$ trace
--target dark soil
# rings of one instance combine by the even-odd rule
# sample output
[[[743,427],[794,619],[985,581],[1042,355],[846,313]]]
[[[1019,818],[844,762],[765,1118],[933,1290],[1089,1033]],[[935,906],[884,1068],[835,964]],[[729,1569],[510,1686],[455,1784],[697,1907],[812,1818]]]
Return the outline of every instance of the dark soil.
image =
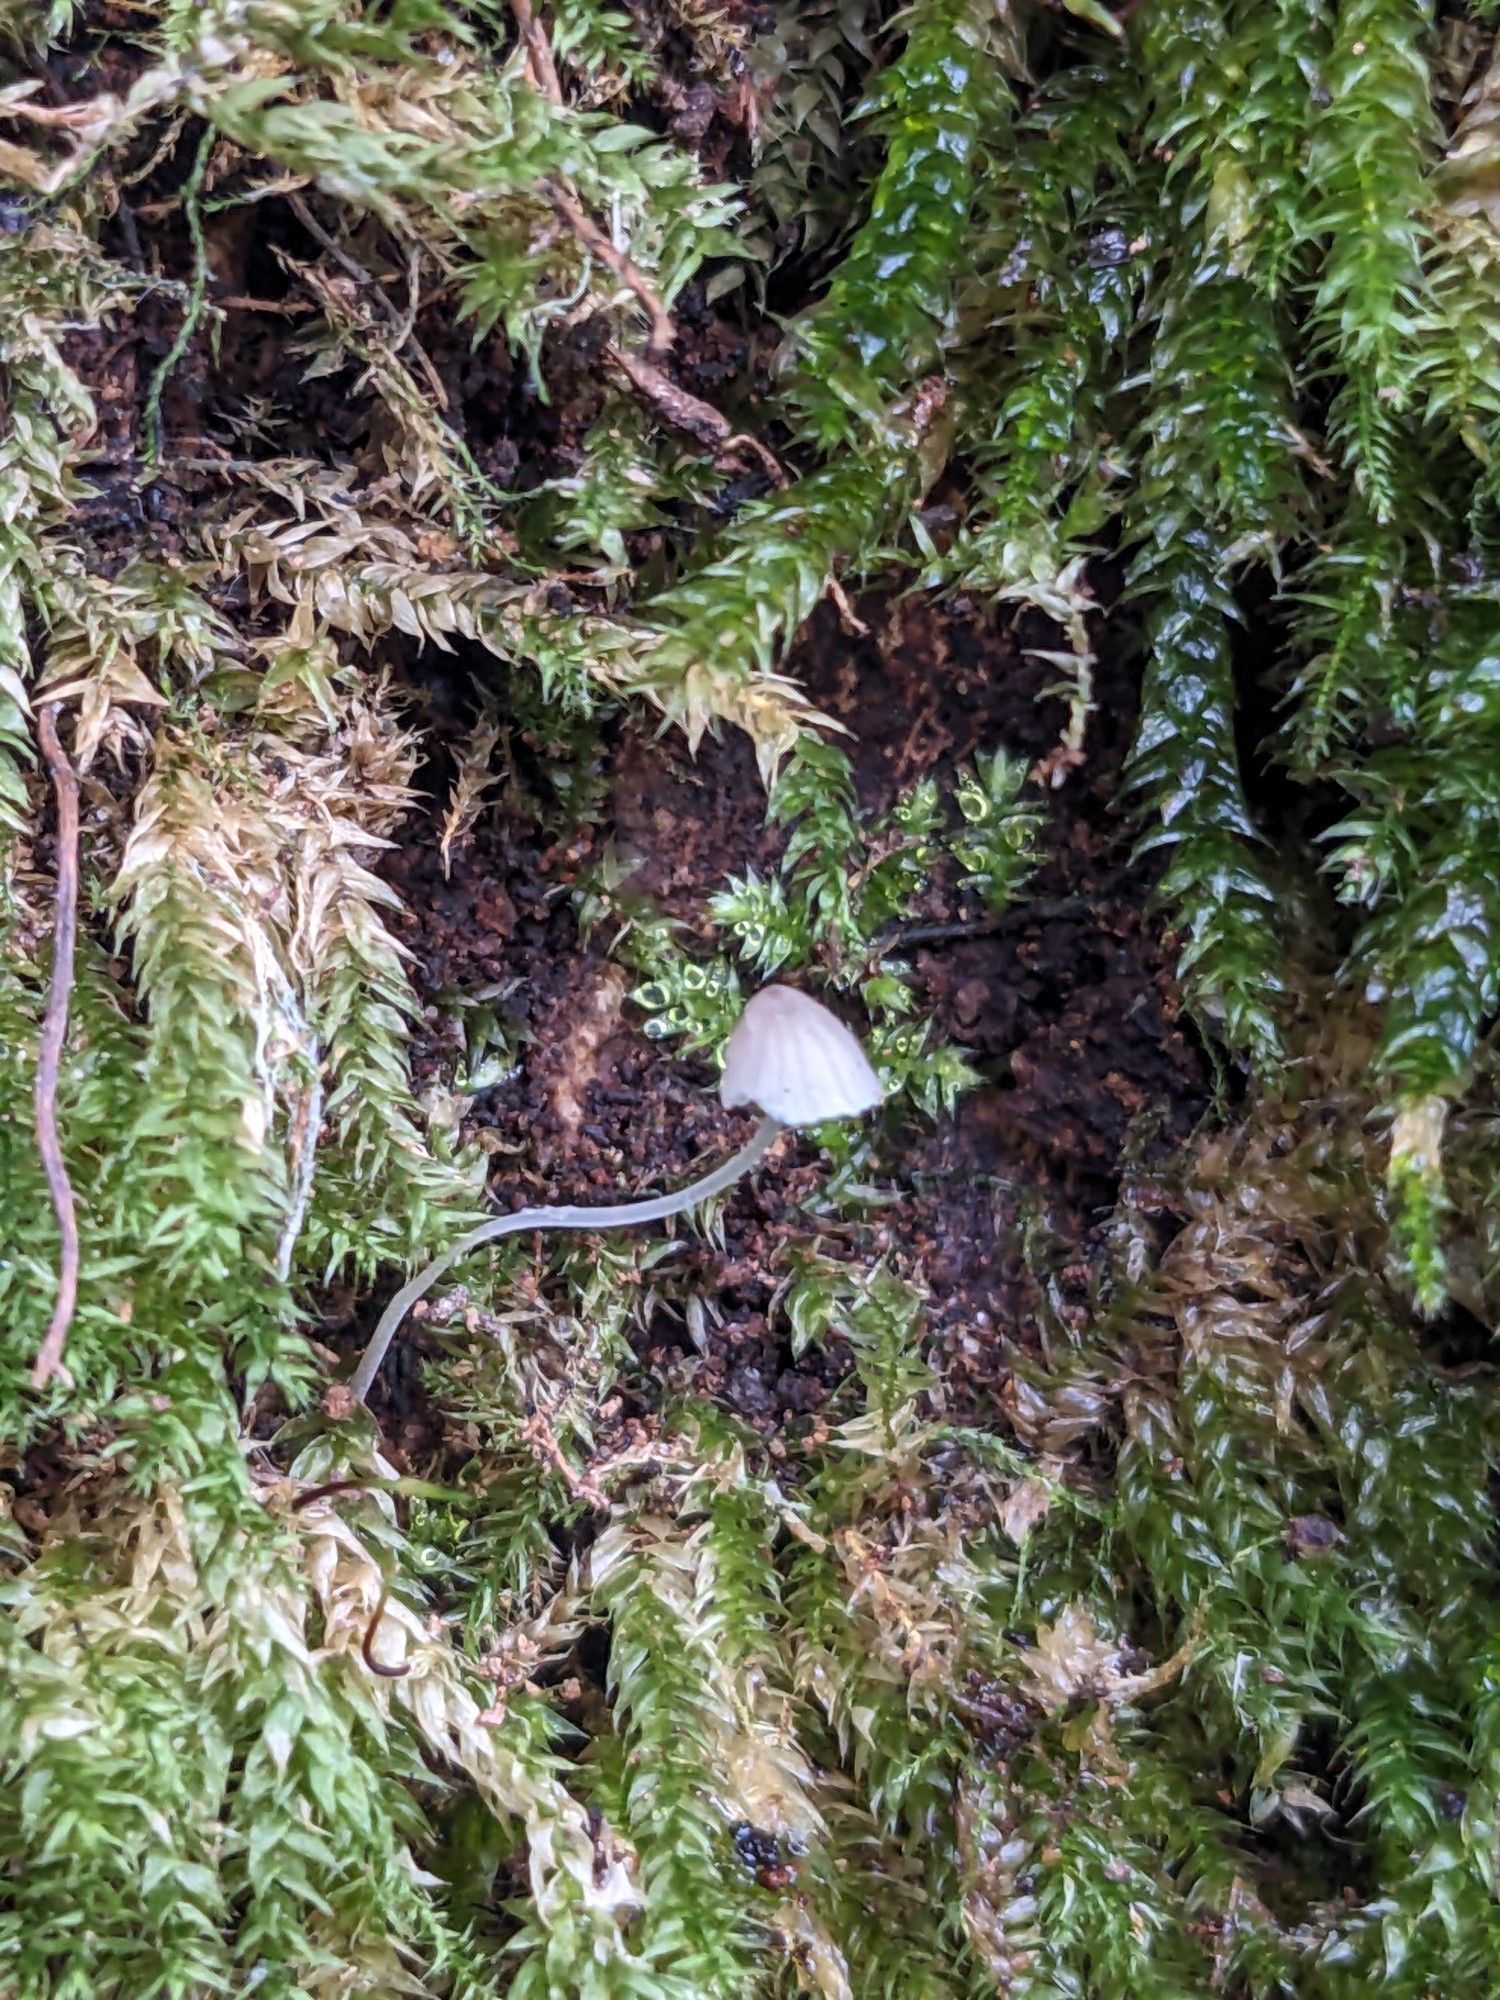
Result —
[[[1011,1343],[1034,1345],[1040,1297],[1021,1244],[1040,1225],[1053,1247],[1046,1275],[1081,1302],[1102,1257],[1102,1232],[1127,1162],[1159,1160],[1186,1137],[1206,1106],[1212,1077],[1199,1041],[1179,1017],[1178,994],[1120,799],[1120,771],[1133,723],[1129,672],[1105,662],[1083,768],[1047,790],[1047,859],[1026,901],[1000,923],[964,917],[939,883],[919,913],[918,929],[940,933],[908,953],[937,1032],[963,1046],[985,1081],[938,1125],[888,1120],[875,1145],[871,1170],[889,1199],[867,1234],[926,1283],[952,1407],[982,1420],[1000,1418]],[[765,825],[765,798],[745,739],[706,743],[698,757],[627,724],[600,746],[604,809],[598,825],[553,844],[534,804],[518,790],[485,820],[443,881],[434,825],[417,825],[386,868],[409,908],[403,932],[429,1000],[499,983],[525,1036],[518,1073],[473,1108],[503,1164],[493,1186],[502,1205],[606,1199],[688,1180],[744,1138],[746,1122],[718,1107],[711,1070],[644,1036],[604,937],[581,941],[568,888],[608,844],[637,865],[632,885],[687,922],[697,921],[727,873],[774,862],[782,833]],[[1039,761],[1057,744],[1063,705],[1045,696],[1054,670],[1031,651],[1055,643],[1049,630],[972,607],[868,599],[858,607],[870,636],[852,638],[827,606],[810,621],[790,664],[818,705],[847,727],[862,805],[874,814],[921,774],[948,775],[976,752],[1003,746]],[[781,1155],[729,1202],[722,1250],[695,1239],[676,1279],[712,1297],[722,1315],[693,1381],[768,1434],[817,1412],[842,1372],[841,1358],[811,1352],[796,1364],[772,1306],[787,1241],[807,1236],[824,1171],[812,1149],[784,1140]],[[693,1354],[679,1321],[663,1312],[640,1345],[650,1368],[679,1367]],[[419,1062],[435,1069],[453,1060],[451,1015],[436,1007]],[[446,710],[456,691],[450,679],[426,684],[418,701]],[[440,799],[442,760],[430,774]]]

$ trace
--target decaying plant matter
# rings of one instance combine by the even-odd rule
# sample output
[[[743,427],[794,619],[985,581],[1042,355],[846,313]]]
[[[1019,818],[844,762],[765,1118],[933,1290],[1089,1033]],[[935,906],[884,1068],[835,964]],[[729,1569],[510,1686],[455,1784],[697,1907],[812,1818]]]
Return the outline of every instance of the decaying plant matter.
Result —
[[[0,0],[0,1646],[0,1992],[31,2000],[385,1995],[1225,2000],[1489,2000],[1500,1943],[1500,1656],[1495,1635],[1496,1012],[1500,1010],[1499,52],[1492,8],[1394,0],[911,0]],[[774,978],[829,992],[867,1025],[887,1108],[665,1242],[508,1243],[439,1295],[364,1409],[345,1378],[398,1279],[579,1164],[573,1196],[685,1183],[737,1141],[706,1088],[745,991]],[[1219,1091],[1137,1082],[1131,1049],[1210,1050]],[[903,626],[947,637],[905,682],[949,706],[891,715]],[[463,871],[499,820],[526,823],[526,876]],[[500,940],[482,978],[441,928],[453,908]],[[562,933],[566,992],[521,1003]],[[1073,1006],[1088,980],[1123,999],[1104,1021]],[[948,755],[964,712],[1011,719]],[[568,1069],[545,1025],[567,1011],[581,1031]]]

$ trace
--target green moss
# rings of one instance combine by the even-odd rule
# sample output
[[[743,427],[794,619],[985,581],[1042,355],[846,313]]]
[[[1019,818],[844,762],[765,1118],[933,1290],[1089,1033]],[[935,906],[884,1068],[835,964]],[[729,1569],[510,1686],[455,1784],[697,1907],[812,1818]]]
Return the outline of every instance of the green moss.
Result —
[[[18,2000],[683,1995],[1151,2000],[1486,1996],[1494,1989],[1500,1760],[1493,1481],[1500,899],[1494,11],[1405,0],[1170,0],[1134,11],[949,0],[745,9],[439,0],[0,4],[0,1463],[0,1880],[0,1988]],[[443,650],[491,682],[460,763],[479,811],[500,744],[549,844],[608,821],[606,747],[621,721],[748,735],[767,789],[769,869],[730,868],[675,922],[624,890],[613,859],[572,887],[580,919],[633,975],[632,1020],[711,1057],[753,983],[791,976],[860,1018],[890,1091],[887,1126],[819,1135],[832,1165],[740,1296],[829,1400],[768,1438],[704,1400],[693,1362],[720,1310],[683,1238],[550,1257],[516,1244],[432,1306],[431,1435],[344,1417],[319,1334],[474,1219],[489,1162],[455,1120],[522,1046],[495,990],[453,996],[466,1047],[412,1074],[419,1005],[374,851],[408,825],[425,724],[397,711],[389,669]],[[976,933],[1022,916],[1047,853],[1046,781],[1105,782],[1096,687],[1135,719],[1124,790],[1197,1030],[1246,1087],[1163,1177],[1171,1229],[1121,1199],[1087,1304],[1064,1306],[1038,1188],[1019,1188],[1036,1324],[928,1326],[920,1241],[885,1225],[880,1177],[912,1130],[1006,1067],[940,1037],[906,948],[937,883]],[[1025,608],[1017,642],[1052,662],[1066,712],[1037,769],[1022,730],[865,808],[866,767],[787,669],[811,613],[857,581]],[[39,699],[54,699],[84,785],[82,939],[57,1100],[84,1250],[66,1381],[28,1385],[58,1284],[58,1235],[31,1126],[53,905],[54,822],[32,744]],[[973,1407],[952,1344],[984,1336],[1012,1365],[1001,1398]],[[415,1483],[374,1485],[388,1448],[423,1460]],[[297,1489],[343,1475],[366,1484],[293,1507]],[[676,351],[643,363],[666,310]]]

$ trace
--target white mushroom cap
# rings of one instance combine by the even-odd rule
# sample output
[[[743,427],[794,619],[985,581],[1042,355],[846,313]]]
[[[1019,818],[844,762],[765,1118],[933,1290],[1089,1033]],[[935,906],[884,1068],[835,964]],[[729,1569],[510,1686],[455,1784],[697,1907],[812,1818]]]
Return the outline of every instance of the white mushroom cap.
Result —
[[[751,997],[725,1048],[721,1100],[729,1108],[752,1104],[784,1126],[796,1127],[855,1117],[877,1107],[884,1097],[880,1082],[855,1036],[823,1005],[795,989],[774,985],[760,990]]]

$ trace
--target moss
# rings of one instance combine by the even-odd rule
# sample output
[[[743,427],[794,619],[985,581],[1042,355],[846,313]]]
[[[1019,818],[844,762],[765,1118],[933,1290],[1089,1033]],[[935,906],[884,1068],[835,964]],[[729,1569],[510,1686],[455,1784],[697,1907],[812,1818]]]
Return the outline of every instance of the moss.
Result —
[[[0,1986],[20,2000],[194,2000],[213,1994],[980,1996],[1485,1995],[1494,1988],[1500,1740],[1493,1545],[1499,866],[1494,12],[1392,0],[1170,0],[1136,11],[947,0],[770,8],[437,0],[0,5],[0,1455],[0,1653]],[[746,737],[765,786],[774,869],[727,868],[703,907],[668,920],[606,865],[568,885],[648,1034],[711,1055],[750,982],[790,974],[861,1012],[900,1120],[946,1118],[997,1060],[943,1040],[901,945],[937,880],[983,929],[1026,911],[1046,864],[1044,781],[1094,772],[1097,663],[1107,651],[1135,709],[1127,805],[1178,947],[1183,1001],[1237,1087],[1163,1177],[1170,1232],[1122,1197],[1088,1301],[1003,1331],[1014,1365],[1001,1400],[973,1410],[928,1319],[922,1245],[886,1228],[863,1140],[822,1134],[825,1177],[745,1284],[773,1347],[828,1363],[823,1416],[769,1440],[695,1394],[689,1365],[640,1363],[664,1318],[696,1340],[719,1307],[681,1243],[496,1261],[434,1309],[424,1420],[397,1439],[345,1409],[321,1331],[473,1221],[489,1161],[463,1117],[484,1084],[434,1050],[377,852],[410,824],[419,760],[454,751],[448,847],[463,845],[505,760],[526,766],[558,849],[608,807],[598,748],[623,723]],[[1066,718],[1035,766],[1019,738],[862,805],[861,765],[786,666],[810,613],[858,581],[1025,608],[1024,643],[1057,664]],[[80,950],[57,1094],[63,1167],[86,1201],[67,1379],[29,1385],[60,1273],[47,1173],[26,1112],[39,1075],[57,844],[33,718],[47,701],[85,786]],[[462,748],[405,702],[412,661],[446,653],[492,677]]]

